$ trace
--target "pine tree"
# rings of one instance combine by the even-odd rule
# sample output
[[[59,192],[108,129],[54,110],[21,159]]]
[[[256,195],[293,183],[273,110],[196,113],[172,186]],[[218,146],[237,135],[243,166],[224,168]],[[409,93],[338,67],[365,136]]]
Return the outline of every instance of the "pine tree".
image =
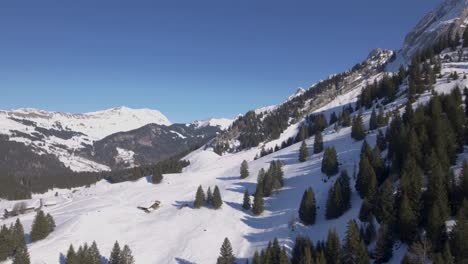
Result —
[[[394,240],[393,242],[392,232],[389,227],[386,223],[385,223],[381,225],[378,233],[377,238],[376,246],[374,252],[375,263],[387,263],[392,256],[393,254],[393,248]]]
[[[205,195],[202,186],[200,185],[197,190],[194,205],[194,207],[197,208],[197,209],[202,207],[205,202]]]
[[[217,264],[234,264],[235,262],[235,256],[234,258],[232,247],[230,242],[228,238],[225,238],[220,250],[220,255],[217,260]]]
[[[79,264],[79,260],[77,255],[73,247],[73,245],[70,245],[70,246],[67,253],[66,258],[66,264]],[[109,264],[115,264],[118,262],[109,262]]]
[[[31,242],[33,242],[46,238],[52,229],[50,225],[50,221],[46,216],[42,210],[39,210],[35,217],[31,230],[30,237]]]
[[[468,240],[466,239],[468,236],[468,200],[465,199],[462,206],[459,211],[457,215],[457,219],[456,224],[452,232],[452,252],[456,263],[464,263],[468,258]]]
[[[163,174],[161,166],[157,165],[156,165],[153,170],[153,174],[152,181],[154,184],[158,184],[162,182],[163,178]]]
[[[322,132],[318,131],[316,131],[314,141],[313,150],[314,154],[321,153],[323,150],[323,141]]]
[[[283,247],[281,251],[278,264],[291,264],[291,263],[288,256],[285,248]]]
[[[257,189],[254,196],[254,200],[252,208],[252,211],[254,215],[260,215],[264,210],[264,204],[263,191],[261,187],[260,189],[258,183],[257,185]]]
[[[241,179],[244,179],[248,177],[249,175],[249,171],[248,164],[246,160],[244,160],[241,164],[240,171],[240,175]]]
[[[215,188],[213,194],[213,207],[214,209],[218,209],[222,206],[223,202],[221,196],[220,191],[218,187],[219,186],[215,186]]]
[[[121,251],[118,241],[115,241],[109,260],[108,264],[121,264],[121,255],[120,257]]]
[[[386,117],[385,119],[385,115],[383,107],[382,106],[379,108],[379,112],[377,116],[377,123],[379,128],[382,127],[386,126],[387,124],[388,123]]]
[[[335,230],[333,229],[334,230],[329,230],[326,245],[326,256],[327,264],[341,264],[341,245],[339,237]]]
[[[15,249],[19,247],[24,247],[26,246],[26,242],[25,238],[24,229],[19,219],[19,217],[15,222],[15,224],[11,230],[13,242],[12,245]]]
[[[460,176],[461,188],[462,193],[464,197],[464,198],[468,199],[468,162],[465,160],[463,163],[463,165]],[[467,32],[468,30],[464,31]],[[467,97],[468,99],[468,96]]]
[[[372,204],[369,202],[367,198],[364,198],[359,212],[359,220],[361,220],[363,222],[370,222],[372,219]]]
[[[299,218],[307,225],[311,225],[315,223],[316,213],[316,204],[315,195],[311,187],[309,187],[304,193],[300,204],[299,211]]]
[[[304,162],[307,160],[309,153],[308,155],[308,150],[307,145],[305,141],[306,140],[303,140],[299,152],[299,160],[300,162]]]
[[[252,264],[261,264],[262,261],[260,256],[257,250],[256,250],[253,257],[252,262]]]
[[[381,151],[386,150],[387,146],[387,141],[384,134],[383,134],[382,130],[379,130],[377,135],[376,142],[376,146],[378,146]]]
[[[353,120],[352,124],[351,135],[352,138],[358,141],[362,140],[366,137],[366,133],[363,125],[362,116],[360,112]]]
[[[374,212],[377,219],[380,223],[392,223],[394,214],[394,201],[392,184],[389,178],[382,184],[380,191],[377,195],[377,201],[375,205]]]
[[[401,240],[407,243],[414,241],[416,237],[418,229],[418,223],[417,218],[414,212],[410,206],[410,204],[406,194],[403,193],[400,204],[397,220],[397,225],[400,237]]]
[[[242,208],[246,210],[250,210],[251,208],[251,204],[250,195],[248,191],[248,189],[246,189],[244,193]]]
[[[135,264],[135,262],[134,258],[132,254],[132,252],[128,245],[125,245],[122,250],[120,254],[121,258],[121,264]]]
[[[89,264],[102,264],[101,260],[101,256],[99,250],[95,241],[93,241],[93,242],[87,253],[88,257],[87,258],[89,262],[86,263]]]
[[[328,176],[332,176],[338,173],[338,164],[336,151],[334,147],[328,147],[325,151],[323,156],[322,163],[321,171],[324,173]]]
[[[468,47],[468,30],[465,28],[463,35],[463,47]]]
[[[208,206],[212,206],[213,204],[213,194],[211,190],[211,187],[208,187],[206,201],[206,205]]]
[[[376,115],[375,109],[372,109],[371,116],[369,122],[369,130],[374,130],[378,128],[377,113]]]
[[[330,116],[329,126],[330,125],[331,125],[337,122],[338,120],[338,118],[335,112],[332,112]]]
[[[55,222],[52,216],[48,213],[46,216],[46,217],[48,224],[49,229],[48,232],[49,233],[53,232],[56,226]]]
[[[361,240],[360,235],[359,229],[357,223],[353,220],[349,221],[343,248],[343,258],[342,260],[344,264],[351,263],[362,264],[366,264],[371,263],[367,252],[367,248],[363,241]]]
[[[372,200],[374,197],[375,192],[376,194],[377,182],[376,175],[373,168],[370,163],[367,157],[365,156],[360,160],[359,167],[359,171],[355,187],[362,199],[363,198],[368,198],[368,200]]]
[[[17,248],[13,257],[13,264],[30,264],[30,259],[28,251],[26,246],[22,246],[18,248]]]

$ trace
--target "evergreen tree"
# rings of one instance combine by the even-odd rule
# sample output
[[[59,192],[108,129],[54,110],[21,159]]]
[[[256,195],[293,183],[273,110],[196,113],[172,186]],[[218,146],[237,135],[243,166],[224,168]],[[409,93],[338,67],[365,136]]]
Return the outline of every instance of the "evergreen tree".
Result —
[[[283,247],[281,251],[279,260],[278,264],[291,264],[291,263],[288,256],[285,248]]]
[[[162,182],[163,178],[163,174],[161,166],[157,165],[156,165],[153,170],[153,174],[152,181],[154,184],[158,184]]]
[[[257,185],[257,189],[254,196],[254,200],[252,208],[252,211],[254,215],[260,215],[264,210],[264,204],[263,191],[261,187],[260,189],[258,183]]]
[[[30,264],[30,259],[28,251],[26,246],[22,246],[18,248],[17,248],[13,257],[13,264]]]
[[[359,212],[359,219],[363,222],[370,222],[372,219],[372,205],[368,200],[367,198],[364,198]]]
[[[304,193],[300,204],[299,211],[299,216],[302,221],[307,225],[311,225],[315,223],[316,213],[316,204],[315,195],[311,187],[309,187]]]
[[[338,120],[338,118],[335,112],[332,112],[330,116],[330,120],[329,125],[331,125],[337,122]]]
[[[313,150],[314,154],[321,153],[323,150],[323,140],[322,133],[320,131],[316,131],[314,141]]]
[[[244,179],[248,177],[249,175],[249,171],[248,164],[246,160],[244,160],[241,164],[240,171],[240,175],[241,179]]]
[[[377,125],[379,128],[382,127],[386,126],[387,124],[388,123],[386,117],[385,119],[385,115],[383,107],[382,106],[379,108],[379,112],[377,116]]]
[[[24,229],[19,219],[19,218],[15,221],[15,225],[11,229],[12,240],[12,245],[15,249],[21,247],[25,247],[26,245],[25,237],[24,233]]]
[[[208,187],[206,200],[206,204],[209,206],[212,206],[213,204],[213,194],[211,190],[211,187]]]
[[[87,253],[87,260],[90,261],[86,263],[89,264],[102,264],[101,260],[101,256],[99,250],[95,241],[93,241],[93,242]]]
[[[414,241],[416,237],[418,229],[418,221],[416,216],[414,212],[410,206],[409,200],[406,195],[403,193],[400,204],[397,220],[397,225],[400,237],[401,240],[407,243]]]
[[[73,245],[70,245],[70,246],[67,253],[66,258],[66,264],[79,264],[79,260],[77,255],[73,247]],[[109,264],[114,264],[117,262],[109,262]]]
[[[242,208],[246,210],[250,210],[251,208],[251,204],[250,195],[248,191],[248,189],[246,189],[244,193]]]
[[[215,186],[215,188],[213,194],[213,207],[214,209],[218,209],[222,206],[223,202],[221,196],[220,191],[218,187],[219,186]]]
[[[378,233],[377,238],[376,246],[374,252],[375,263],[387,263],[392,256],[393,254],[392,249],[393,251],[393,245],[394,243],[392,233],[389,226],[385,223],[381,225]]]
[[[468,162],[465,160],[463,163],[463,165],[460,176],[461,187],[461,191],[463,195],[464,198],[468,199]],[[466,33],[468,30],[465,30]],[[468,99],[468,96],[467,97]]]
[[[329,230],[326,245],[326,263],[329,264],[341,264],[341,245],[339,237],[335,230],[333,229],[334,230]]]
[[[304,162],[307,160],[309,153],[308,155],[308,150],[307,145],[305,141],[306,140],[303,140],[299,152],[299,160],[300,162]]]
[[[363,241],[361,240],[360,235],[359,229],[357,223],[353,220],[349,221],[343,248],[343,256],[342,260],[343,264],[366,264],[371,263],[367,252],[367,248]]]
[[[30,236],[31,243],[32,242],[33,242],[46,238],[53,228],[49,225],[51,224],[50,219],[48,219],[42,210],[39,210],[36,215],[32,225]]]
[[[194,205],[194,207],[197,208],[197,209],[202,207],[205,202],[205,195],[202,186],[200,185],[197,190]]]
[[[350,190],[349,177],[346,171],[342,171],[340,177],[330,189],[328,195],[326,206],[326,219],[332,219],[340,217],[344,212],[350,208],[351,188]]]
[[[377,135],[376,142],[376,146],[378,146],[381,151],[386,150],[387,146],[387,141],[382,131],[380,130],[379,130]]]
[[[120,254],[121,258],[121,264],[135,264],[135,262],[134,258],[132,254],[132,252],[128,245],[125,245]]]
[[[323,156],[322,163],[321,171],[327,175],[328,176],[332,176],[338,173],[338,166],[337,155],[336,151],[334,147],[328,147],[325,151]]]
[[[452,250],[454,258],[456,263],[465,263],[468,259],[468,240],[466,239],[468,236],[468,200],[465,199],[462,206],[459,211],[457,215],[457,219],[456,224],[452,232]]]
[[[378,128],[378,124],[377,115],[374,108],[373,110],[372,108],[371,116],[369,122],[369,130],[374,130]]]
[[[234,258],[232,247],[230,242],[228,238],[225,238],[220,250],[220,255],[217,260],[217,264],[234,264],[235,262],[235,256]]]
[[[393,190],[392,185],[390,179],[387,179],[382,185],[380,191],[377,195],[377,201],[374,210],[375,215],[379,223],[392,223],[393,218],[394,214],[394,203]]]
[[[260,256],[257,250],[256,250],[253,257],[252,262],[252,264],[261,264],[262,261]]]
[[[463,47],[468,47],[468,30],[465,28],[463,35]]]
[[[48,213],[46,216],[46,217],[48,224],[49,229],[48,232],[49,233],[53,232],[56,226],[55,222],[52,216]]]
[[[115,241],[109,260],[108,264],[121,264],[121,251],[120,246],[118,242],[119,241]]]
[[[366,133],[363,124],[363,122],[361,113],[359,113],[353,120],[352,124],[351,137],[356,140],[358,141],[362,140],[366,137]]]
[[[376,175],[373,168],[370,163],[367,157],[365,156],[360,160],[359,167],[359,171],[355,187],[362,199],[363,198],[368,198],[368,200],[372,200],[374,197],[375,192],[376,194],[377,182]]]

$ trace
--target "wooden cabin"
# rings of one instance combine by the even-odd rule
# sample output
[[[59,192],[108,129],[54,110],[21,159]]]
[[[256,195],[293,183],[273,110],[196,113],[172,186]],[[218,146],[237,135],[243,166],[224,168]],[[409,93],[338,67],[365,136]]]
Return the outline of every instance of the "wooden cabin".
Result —
[[[143,205],[137,206],[137,208],[147,213],[149,213],[159,208],[161,203],[160,201],[156,201]]]

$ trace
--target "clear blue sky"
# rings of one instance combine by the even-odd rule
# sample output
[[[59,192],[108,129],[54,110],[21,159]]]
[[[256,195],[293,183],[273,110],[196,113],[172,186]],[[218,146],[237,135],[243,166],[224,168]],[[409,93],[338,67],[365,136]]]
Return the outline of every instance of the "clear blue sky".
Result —
[[[231,117],[257,107],[281,102],[299,87],[307,87],[330,74],[340,72],[363,60],[374,47],[396,49],[400,47],[406,34],[420,18],[439,4],[442,0],[399,0],[387,1],[365,0],[290,1],[282,0],[169,0],[165,1],[113,0],[55,0],[3,0],[0,4],[0,109],[31,107],[55,111],[84,112],[124,105],[135,108],[159,108],[172,122],[184,122],[211,117]]]

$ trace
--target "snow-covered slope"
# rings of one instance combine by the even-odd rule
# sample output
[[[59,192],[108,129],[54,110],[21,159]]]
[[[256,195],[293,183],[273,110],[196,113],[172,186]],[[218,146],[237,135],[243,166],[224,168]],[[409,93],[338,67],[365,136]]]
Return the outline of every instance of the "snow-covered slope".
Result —
[[[222,130],[226,130],[231,125],[234,120],[225,118],[209,118],[211,119],[197,121],[193,122],[193,124],[200,128],[203,127],[211,126],[214,127],[218,127]]]

